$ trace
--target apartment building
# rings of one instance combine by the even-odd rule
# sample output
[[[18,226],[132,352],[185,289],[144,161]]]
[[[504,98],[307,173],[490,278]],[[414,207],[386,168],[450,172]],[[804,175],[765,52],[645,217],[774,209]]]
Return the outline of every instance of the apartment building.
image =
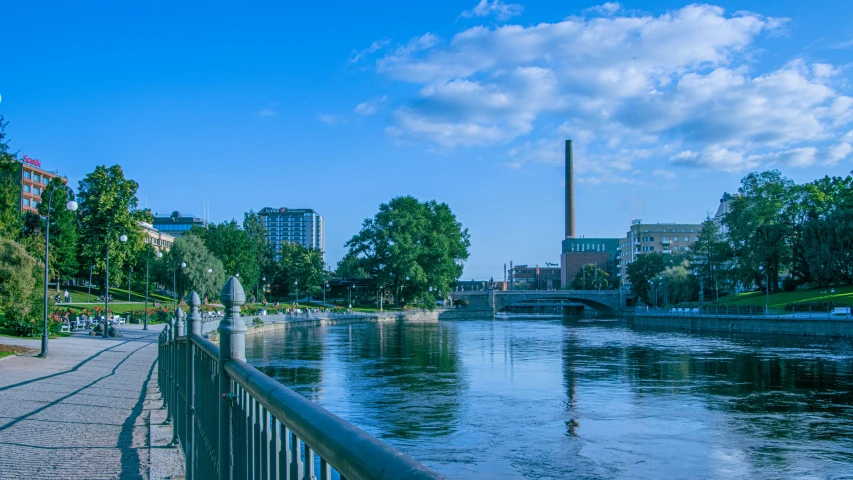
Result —
[[[268,242],[278,251],[284,243],[297,244],[310,249],[316,249],[324,252],[325,241],[324,218],[312,209],[294,209],[265,207],[258,212],[267,233]],[[276,259],[281,258],[277,252]]]
[[[19,203],[21,212],[37,212],[38,205],[42,200],[42,195],[49,182],[55,178],[60,178],[64,184],[68,183],[67,178],[61,176],[55,171],[49,171],[42,168],[41,163],[38,159],[34,159],[25,155],[19,161],[20,166],[15,176],[20,186],[20,194]]]
[[[656,252],[666,254],[682,253],[688,251],[698,239],[698,233],[701,228],[701,224],[655,223],[643,223],[641,219],[632,221],[625,238],[620,240],[617,258],[618,268],[623,284],[628,284],[627,275],[627,266],[635,260],[640,255]]]
[[[168,252],[171,248],[175,240],[175,237],[160,231],[154,228],[153,225],[145,222],[140,222],[140,225],[143,229],[146,235],[144,240],[146,244],[152,245],[156,251]]]

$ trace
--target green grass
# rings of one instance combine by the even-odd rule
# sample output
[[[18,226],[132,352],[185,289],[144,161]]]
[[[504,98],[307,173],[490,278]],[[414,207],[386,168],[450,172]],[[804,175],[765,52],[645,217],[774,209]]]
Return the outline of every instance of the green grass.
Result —
[[[14,355],[16,353],[12,352],[0,351],[0,358],[2,358],[8,356]]]
[[[80,286],[71,286],[69,287],[62,287],[59,292],[63,292],[66,288],[72,296],[75,303],[85,301],[88,295],[88,287]],[[110,287],[110,293],[113,299],[117,301],[127,301],[128,290],[126,288],[114,287]],[[171,297],[155,293],[151,291],[149,293],[149,304],[156,300],[162,303],[172,301]],[[145,298],[145,292],[131,291],[131,301],[144,302]],[[91,300],[96,303],[100,294],[100,287],[92,287]],[[50,290],[51,295],[55,295],[55,290]]]
[[[806,301],[830,301],[844,303],[853,304],[853,286],[836,286],[838,287],[824,287],[771,294],[769,297],[769,304],[771,308],[783,307],[790,303]],[[764,306],[766,301],[766,295],[762,292],[750,292],[724,298],[719,301],[719,305],[742,306],[746,306],[750,305],[759,306]],[[833,288],[835,289],[835,293],[830,293]]]

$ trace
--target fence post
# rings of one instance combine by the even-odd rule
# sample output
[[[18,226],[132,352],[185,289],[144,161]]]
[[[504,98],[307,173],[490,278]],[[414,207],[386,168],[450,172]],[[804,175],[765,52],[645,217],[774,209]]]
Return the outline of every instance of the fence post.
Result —
[[[178,372],[179,359],[178,354],[177,341],[178,337],[182,335],[184,323],[183,321],[184,313],[179,306],[175,312],[175,318],[174,327],[171,331],[172,335],[171,361],[172,365],[172,390],[170,411],[172,412],[172,437],[170,445],[174,447],[178,447],[179,441],[178,434],[180,413],[178,413],[177,400],[179,395]]]
[[[195,438],[195,396],[194,392],[195,388],[194,371],[193,336],[200,336],[201,332],[201,318],[199,313],[200,299],[196,292],[192,291],[188,302],[190,305],[190,313],[187,319],[186,332],[187,332],[186,355],[186,407],[185,419],[186,427],[185,431],[187,436],[186,442],[185,462],[186,460],[185,474],[187,480],[194,480]]]
[[[233,400],[230,381],[225,371],[225,364],[232,359],[245,360],[245,335],[247,328],[240,314],[240,308],[245,302],[245,293],[238,279],[232,276],[224,285],[220,294],[220,299],[225,308],[225,313],[217,330],[220,338],[220,357],[218,361],[220,398],[219,403],[219,480],[229,480],[233,478],[231,415],[231,404]]]
[[[173,341],[174,318],[170,317],[165,327],[166,335],[166,350],[167,356],[165,360],[167,367],[167,389],[166,396],[167,400],[163,406],[167,411],[167,417],[164,424],[168,424],[172,422],[173,384],[174,383],[172,357]]]

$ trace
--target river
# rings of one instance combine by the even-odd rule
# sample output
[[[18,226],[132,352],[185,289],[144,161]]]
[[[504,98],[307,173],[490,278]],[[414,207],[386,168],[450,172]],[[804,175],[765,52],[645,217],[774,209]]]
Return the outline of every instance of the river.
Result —
[[[430,323],[371,323],[299,328],[247,337],[247,361],[306,397],[451,478],[706,479],[853,478],[853,346],[849,340],[748,335],[675,333],[633,328],[616,321],[581,322],[554,318],[507,318],[495,320],[465,320]]]

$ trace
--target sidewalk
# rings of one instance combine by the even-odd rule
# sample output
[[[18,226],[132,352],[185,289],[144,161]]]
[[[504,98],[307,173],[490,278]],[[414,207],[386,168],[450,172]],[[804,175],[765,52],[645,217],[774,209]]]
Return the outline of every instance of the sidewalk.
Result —
[[[40,340],[0,338],[0,343],[30,347],[34,353],[0,360],[0,479],[126,479],[149,478],[151,463],[149,422],[160,423],[164,415],[156,388],[157,338],[163,325],[155,325],[145,332],[137,325],[122,326],[123,338],[105,339],[80,333],[70,337],[50,341],[50,358],[40,359],[35,356],[40,349]],[[167,463],[180,465],[179,450],[163,448],[155,444],[155,458],[159,464],[165,452],[168,458]]]

